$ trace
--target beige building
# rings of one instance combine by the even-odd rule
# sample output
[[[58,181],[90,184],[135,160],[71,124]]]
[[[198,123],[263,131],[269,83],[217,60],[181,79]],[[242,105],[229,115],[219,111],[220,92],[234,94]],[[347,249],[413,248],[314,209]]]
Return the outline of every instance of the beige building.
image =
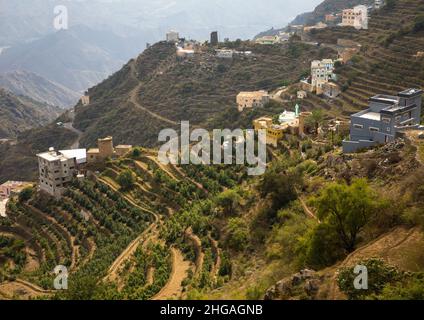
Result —
[[[61,197],[67,185],[77,173],[77,162],[76,158],[69,158],[61,153],[54,150],[54,148],[50,148],[48,152],[37,154],[39,167],[39,185],[41,190],[57,198]]]
[[[90,103],[90,97],[89,95],[85,95],[83,96],[82,96],[80,100],[82,105],[85,106],[89,105]]]
[[[324,84],[322,88],[323,92],[323,95],[329,98],[336,98],[341,92],[340,86],[336,84],[331,82],[327,82],[329,83]]]
[[[304,90],[301,90],[297,91],[297,98],[299,99],[303,99],[307,98],[307,92]]]
[[[93,148],[88,150],[87,153],[87,162],[90,163],[102,161],[113,156],[114,155],[113,138],[109,136],[109,137],[98,139],[98,148]]]
[[[306,33],[310,32],[312,30],[324,29],[328,27],[328,25],[322,22],[320,22],[315,25],[311,26],[305,26],[303,30]]]
[[[97,148],[92,148],[87,151],[87,163],[94,163],[103,161],[108,158],[111,158],[115,156],[123,156],[128,153],[132,149],[132,145],[119,145],[114,148],[113,141],[113,137],[109,136],[105,138],[98,139],[97,145],[98,144]]]
[[[263,107],[270,101],[270,97],[267,91],[261,90],[260,91],[248,92],[240,92],[237,96],[236,100],[238,107],[239,112],[241,112],[246,108],[252,108]]]
[[[115,147],[115,151],[116,155],[120,157],[125,155],[131,151],[132,149],[132,145],[119,145]]]
[[[347,9],[343,10],[341,27],[342,26],[344,26],[353,27],[357,29],[368,29],[368,8],[363,5],[359,5],[351,9]]]

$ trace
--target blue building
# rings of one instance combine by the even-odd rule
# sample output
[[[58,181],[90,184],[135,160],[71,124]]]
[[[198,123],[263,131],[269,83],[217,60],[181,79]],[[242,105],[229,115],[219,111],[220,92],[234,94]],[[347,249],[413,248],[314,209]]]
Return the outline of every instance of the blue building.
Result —
[[[422,100],[422,95],[423,91],[420,89],[408,89],[401,92],[396,96],[378,95],[369,99],[369,108],[351,116],[350,140],[343,142],[343,152],[348,153],[352,153],[362,149],[393,141],[396,137],[399,131],[407,129],[418,128],[420,124]]]

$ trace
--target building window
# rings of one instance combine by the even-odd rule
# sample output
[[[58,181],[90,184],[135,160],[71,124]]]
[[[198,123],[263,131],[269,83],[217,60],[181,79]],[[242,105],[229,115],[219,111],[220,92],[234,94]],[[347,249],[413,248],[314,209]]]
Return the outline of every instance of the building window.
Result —
[[[354,124],[354,128],[357,129],[363,129],[363,125],[358,124]]]
[[[379,128],[374,127],[370,127],[369,130],[373,132],[379,132],[380,131]]]
[[[385,123],[390,123],[391,122],[391,118],[383,117],[382,116],[382,121]]]

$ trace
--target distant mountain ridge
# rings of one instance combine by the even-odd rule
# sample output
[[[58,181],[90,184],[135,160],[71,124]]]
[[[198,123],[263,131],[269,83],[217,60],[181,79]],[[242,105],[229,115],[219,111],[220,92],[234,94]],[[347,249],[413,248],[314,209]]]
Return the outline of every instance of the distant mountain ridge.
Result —
[[[19,70],[6,73],[0,74],[0,86],[19,96],[27,96],[32,98],[37,101],[51,105],[58,106],[62,108],[65,108],[73,106],[77,103],[80,96],[80,93],[71,90],[61,85],[52,82],[34,73]]]
[[[30,98],[21,96],[17,96],[4,89],[0,88],[0,138],[15,138],[22,132],[29,129],[45,125],[55,119],[59,114],[60,110],[57,108],[46,104],[42,104]]]

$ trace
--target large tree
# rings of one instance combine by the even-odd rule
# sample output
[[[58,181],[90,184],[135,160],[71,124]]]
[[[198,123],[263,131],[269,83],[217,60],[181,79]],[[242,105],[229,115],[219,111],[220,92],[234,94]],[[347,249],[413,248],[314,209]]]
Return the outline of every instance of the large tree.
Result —
[[[320,220],[334,230],[339,237],[341,242],[346,250],[351,253],[354,250],[357,243],[358,234],[368,222],[373,214],[382,206],[383,202],[379,200],[376,194],[368,185],[365,179],[357,179],[350,185],[343,183],[333,183],[326,187],[315,200],[315,205],[317,209],[317,214]]]

